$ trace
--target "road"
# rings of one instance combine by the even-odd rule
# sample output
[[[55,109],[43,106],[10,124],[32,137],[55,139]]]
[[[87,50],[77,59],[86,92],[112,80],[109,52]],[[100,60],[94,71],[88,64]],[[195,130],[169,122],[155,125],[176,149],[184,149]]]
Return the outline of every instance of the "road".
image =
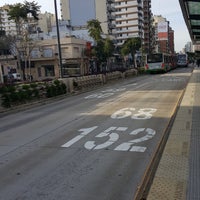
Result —
[[[5,200],[88,200],[133,200],[138,188],[141,184],[144,175],[161,140],[166,132],[171,119],[181,98],[190,76],[192,68],[180,68],[165,74],[147,75],[131,78],[108,85],[93,91],[73,96],[45,105],[38,106],[27,110],[10,114],[0,118],[0,199]]]

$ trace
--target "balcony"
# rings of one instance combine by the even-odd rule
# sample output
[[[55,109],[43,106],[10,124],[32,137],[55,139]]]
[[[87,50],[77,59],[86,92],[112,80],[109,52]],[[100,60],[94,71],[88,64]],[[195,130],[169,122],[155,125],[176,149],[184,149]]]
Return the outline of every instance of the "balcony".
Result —
[[[111,12],[115,12],[116,10],[116,8],[110,5],[108,5],[107,8],[108,11]]]
[[[114,24],[108,24],[109,29],[115,29],[116,27],[116,25]]]
[[[124,4],[126,3],[116,4],[115,7],[117,9],[128,8],[133,7],[137,7],[138,5],[138,3],[136,2],[130,2],[132,3]],[[117,2],[117,1],[116,0],[116,2]],[[125,1],[124,0],[124,2],[125,2]]]
[[[115,20],[116,19],[115,15],[111,14],[108,14],[108,21],[111,20]]]

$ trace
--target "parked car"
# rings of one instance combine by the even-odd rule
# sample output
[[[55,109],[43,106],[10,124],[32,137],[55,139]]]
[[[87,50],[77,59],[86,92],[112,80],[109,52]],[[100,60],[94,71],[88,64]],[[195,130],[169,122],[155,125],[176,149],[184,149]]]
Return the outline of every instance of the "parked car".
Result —
[[[21,81],[21,77],[20,73],[12,73],[12,74],[14,81]]]
[[[20,73],[11,73],[13,74],[10,73],[8,74],[3,76],[4,82],[5,83],[13,83],[19,81],[23,80],[21,78],[21,77]]]

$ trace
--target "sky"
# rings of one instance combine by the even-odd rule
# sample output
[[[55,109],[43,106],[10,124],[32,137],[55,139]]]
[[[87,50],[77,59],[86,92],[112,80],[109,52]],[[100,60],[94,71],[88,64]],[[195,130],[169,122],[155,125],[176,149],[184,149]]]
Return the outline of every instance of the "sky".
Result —
[[[191,39],[186,25],[183,17],[181,8],[179,4],[179,0],[150,0],[152,1],[151,6],[152,4],[152,11],[153,15],[161,15],[167,19],[170,23],[170,25],[174,31],[175,49],[178,53],[179,52],[184,48],[186,43],[191,41]]]
[[[167,19],[170,23],[170,25],[174,31],[175,37],[174,35],[175,43],[175,49],[177,52],[181,51],[184,47],[186,43],[191,41],[188,30],[185,23],[179,3],[179,0],[151,0],[151,3],[152,7],[151,7],[153,15],[161,15]],[[54,0],[27,0],[28,2],[32,2],[34,1],[39,5],[41,6],[41,12],[45,12],[46,11],[53,13],[55,12],[54,5]],[[25,1],[23,0],[0,0],[0,6],[7,4],[23,3]],[[60,2],[61,1],[57,0],[57,7],[59,11],[60,9]],[[52,2],[50,5],[50,1]]]

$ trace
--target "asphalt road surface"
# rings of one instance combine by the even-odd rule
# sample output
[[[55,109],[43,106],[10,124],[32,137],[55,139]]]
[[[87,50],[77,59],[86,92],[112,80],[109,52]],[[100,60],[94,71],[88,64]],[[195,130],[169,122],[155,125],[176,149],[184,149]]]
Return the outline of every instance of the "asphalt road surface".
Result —
[[[45,105],[39,106],[26,110],[7,115],[0,118],[0,200],[133,200],[139,187],[140,187],[144,174],[166,130],[179,102],[190,77],[192,69],[188,68],[177,69],[165,74],[147,75],[131,78],[105,86],[96,90],[70,97]]]

